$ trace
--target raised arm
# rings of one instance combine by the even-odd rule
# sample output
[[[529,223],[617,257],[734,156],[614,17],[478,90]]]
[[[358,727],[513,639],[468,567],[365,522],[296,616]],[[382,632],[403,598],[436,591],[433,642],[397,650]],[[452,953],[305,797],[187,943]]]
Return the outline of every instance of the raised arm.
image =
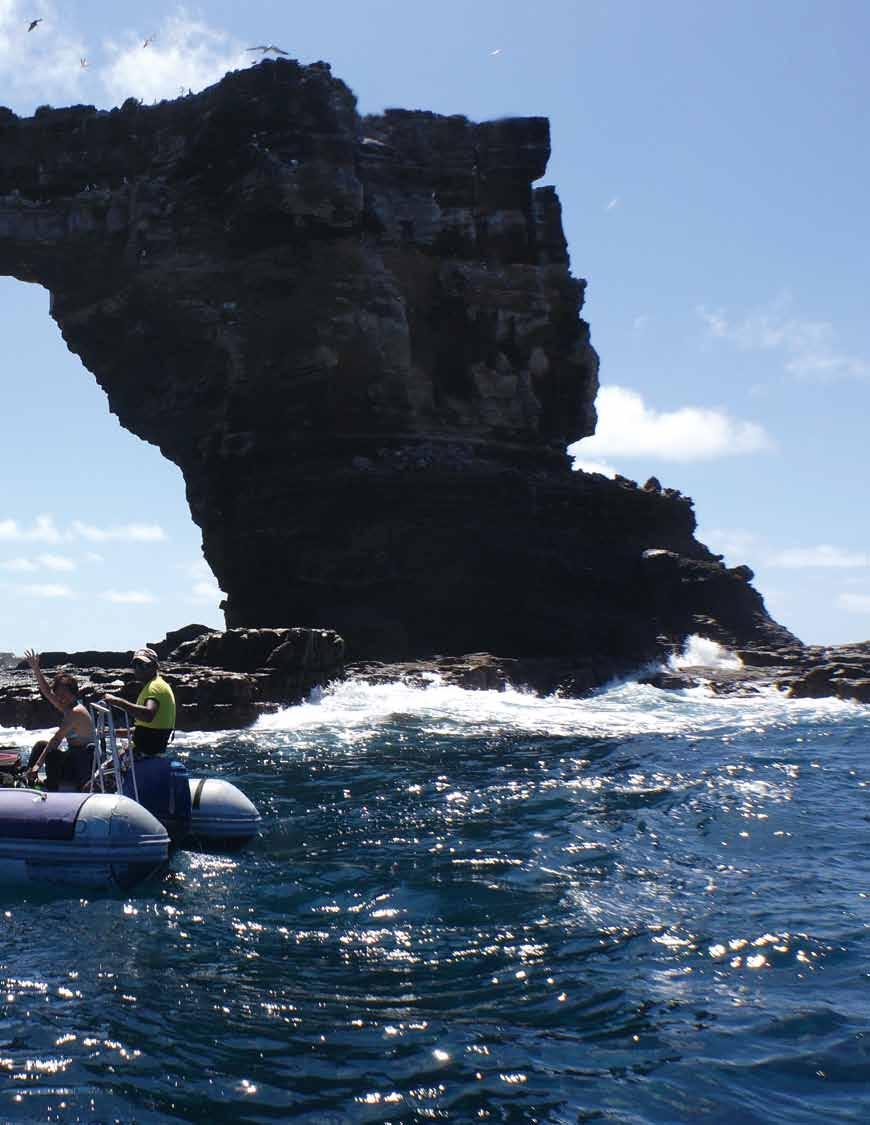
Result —
[[[64,708],[52,691],[50,686],[41,669],[39,663],[39,654],[33,650],[25,650],[25,658],[35,676],[39,690],[46,700],[62,713],[64,712]]]

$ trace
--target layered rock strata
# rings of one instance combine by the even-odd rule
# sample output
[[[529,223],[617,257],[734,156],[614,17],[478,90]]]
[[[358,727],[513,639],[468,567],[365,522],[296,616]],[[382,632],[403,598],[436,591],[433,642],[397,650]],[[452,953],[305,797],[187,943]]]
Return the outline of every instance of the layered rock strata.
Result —
[[[177,725],[180,730],[232,729],[252,724],[259,716],[309,697],[313,688],[327,685],[344,673],[344,641],[331,630],[288,629],[232,630],[225,633],[205,632],[181,644],[161,660],[160,672],[173,688],[177,703]],[[49,677],[60,669],[76,674],[85,703],[97,700],[107,692],[135,701],[140,686],[130,671],[131,652],[42,653],[40,662]],[[43,699],[25,662],[21,661],[16,669],[0,672],[0,727],[46,728],[58,724],[57,712]],[[170,634],[166,641],[155,646],[164,653],[176,635]]]
[[[614,667],[637,665],[705,620],[731,643],[786,641],[741,570],[728,570],[695,539],[692,507],[676,493],[571,473],[565,445],[594,431],[598,364],[581,311],[585,283],[571,276],[556,193],[537,185],[550,153],[548,122],[539,117],[475,123],[463,117],[397,110],[361,118],[351,91],[322,64],[305,67],[282,59],[234,73],[201,94],[145,108],[132,99],[110,113],[87,106],[40,110],[28,120],[0,110],[0,272],[50,288],[52,313],[68,345],[96,377],[121,423],[180,466],[207,559],[226,593],[229,627],[306,625],[339,630],[353,658],[395,659],[479,650],[536,658],[569,658]]]

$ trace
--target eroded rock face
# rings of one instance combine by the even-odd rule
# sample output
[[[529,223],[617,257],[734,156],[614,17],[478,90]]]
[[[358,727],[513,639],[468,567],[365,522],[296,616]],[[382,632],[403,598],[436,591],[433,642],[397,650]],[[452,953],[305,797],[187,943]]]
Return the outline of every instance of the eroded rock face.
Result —
[[[49,287],[52,313],[70,347],[96,376],[120,422],[180,465],[208,560],[227,595],[227,625],[335,628],[348,640],[348,657],[386,659],[481,650],[536,656],[612,651],[615,658],[643,659],[656,652],[659,634],[678,634],[706,614],[731,638],[744,641],[776,629],[748,582],[721,567],[694,539],[692,509],[676,494],[571,473],[564,446],[594,430],[598,364],[581,311],[585,284],[570,275],[558,199],[552,188],[535,186],[550,156],[548,123],[539,117],[483,123],[400,109],[361,119],[350,91],[322,64],[306,67],[282,59],[232,74],[202,94],[146,108],[132,101],[109,113],[86,106],[40,111],[31,120],[0,113],[0,272]],[[684,559],[676,568],[643,561],[649,547]]]
[[[225,729],[246,726],[264,714],[303,700],[317,687],[324,687],[344,674],[344,641],[329,630],[282,629],[210,631],[201,626],[191,625],[169,634],[154,646],[161,654],[160,673],[173,688],[178,706],[177,719],[179,730]],[[98,701],[105,693],[120,695],[134,703],[141,687],[130,668],[131,653],[94,652],[40,653],[40,664],[50,675],[61,668],[76,675],[80,698],[87,703]],[[31,729],[57,725],[58,713],[41,695],[26,661],[20,660],[15,668],[0,672],[0,727],[22,726]]]

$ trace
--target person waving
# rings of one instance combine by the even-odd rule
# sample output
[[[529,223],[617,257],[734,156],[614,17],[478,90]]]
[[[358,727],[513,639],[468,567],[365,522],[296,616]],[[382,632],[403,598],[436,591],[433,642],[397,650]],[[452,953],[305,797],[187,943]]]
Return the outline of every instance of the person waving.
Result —
[[[36,678],[38,688],[44,697],[62,716],[61,723],[50,739],[36,743],[31,752],[26,773],[29,785],[34,782],[44,762],[46,770],[45,790],[55,791],[62,787],[80,789],[87,783],[91,775],[95,738],[94,726],[89,711],[78,698],[78,684],[75,677],[66,673],[56,674],[50,685],[40,667],[39,656],[34,650],[26,650],[25,657]],[[65,751],[59,747],[64,738],[67,745]]]

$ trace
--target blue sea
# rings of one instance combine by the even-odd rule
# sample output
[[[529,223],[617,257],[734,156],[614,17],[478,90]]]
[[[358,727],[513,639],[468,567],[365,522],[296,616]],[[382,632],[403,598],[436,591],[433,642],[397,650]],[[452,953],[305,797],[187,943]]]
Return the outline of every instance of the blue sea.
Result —
[[[177,853],[164,873],[129,893],[81,896],[38,888],[0,892],[0,1120],[50,1122],[427,1122],[816,1123],[870,1121],[870,709],[836,700],[790,701],[772,690],[748,697],[718,696],[705,686],[671,693],[627,682],[582,700],[463,690],[434,681],[424,687],[346,683],[243,732],[181,735],[175,745],[193,773],[226,776],[255,800],[265,819],[262,837],[237,854]],[[32,732],[0,730],[0,741],[30,744]]]

